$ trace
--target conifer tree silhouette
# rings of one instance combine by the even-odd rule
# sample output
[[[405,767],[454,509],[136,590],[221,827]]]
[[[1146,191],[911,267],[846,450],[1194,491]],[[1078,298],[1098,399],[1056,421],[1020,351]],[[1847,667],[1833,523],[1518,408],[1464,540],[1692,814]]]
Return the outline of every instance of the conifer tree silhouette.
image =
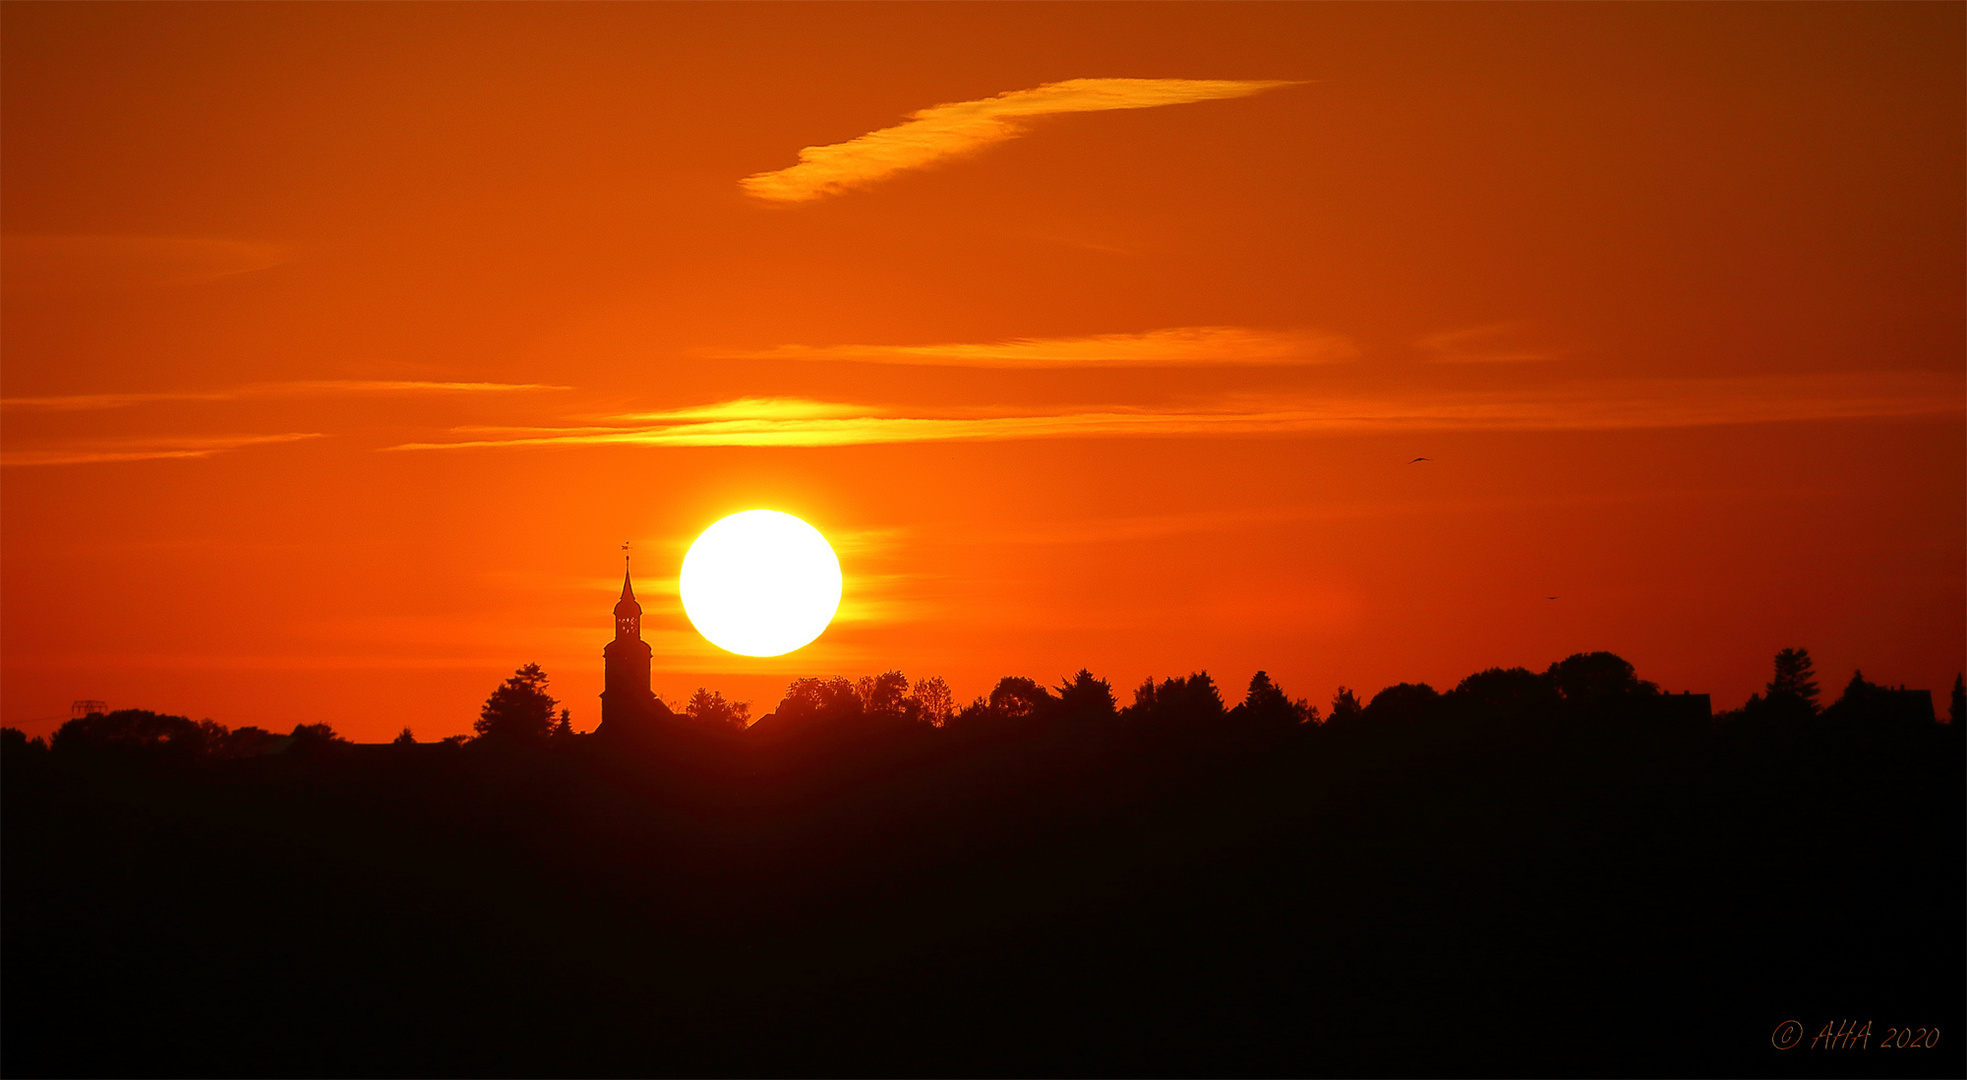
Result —
[[[1109,683],[1092,675],[1090,670],[1083,668],[1059,686],[1058,690],[1061,712],[1071,716],[1104,719],[1113,717],[1116,712],[1116,703]]]
[[[1317,710],[1304,701],[1293,701],[1272,680],[1266,671],[1260,670],[1252,677],[1244,700],[1238,707],[1240,717],[1259,723],[1288,725],[1316,721]]]
[[[1766,698],[1772,702],[1784,699],[1799,702],[1812,713],[1818,711],[1816,700],[1819,695],[1819,688],[1814,678],[1814,666],[1806,648],[1785,648],[1777,653],[1774,660],[1774,678],[1766,686]]]

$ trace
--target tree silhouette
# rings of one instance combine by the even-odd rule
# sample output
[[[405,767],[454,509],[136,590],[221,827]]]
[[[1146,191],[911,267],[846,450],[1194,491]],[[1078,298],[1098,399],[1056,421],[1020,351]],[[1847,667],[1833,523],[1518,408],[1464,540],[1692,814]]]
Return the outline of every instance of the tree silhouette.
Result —
[[[693,720],[704,723],[735,728],[741,730],[749,725],[750,702],[731,702],[726,700],[720,692],[708,691],[700,686],[684,705],[683,714]]]
[[[1513,713],[1557,701],[1558,695],[1556,680],[1551,674],[1533,672],[1521,667],[1491,668],[1471,675],[1462,680],[1448,696],[1458,704],[1472,709],[1479,714],[1491,715]]]
[[[989,720],[994,716],[986,696],[979,695],[953,715],[951,719],[952,726],[962,727]]]
[[[1836,701],[1823,710],[1823,716],[1834,721],[1866,723],[1886,719],[1895,711],[1892,707],[1892,694],[1863,678],[1861,670],[1854,670],[1853,675]]]
[[[0,757],[10,761],[15,759],[17,755],[42,755],[48,750],[44,740],[38,737],[30,741],[22,730],[10,727],[0,728]]]
[[[1271,679],[1267,672],[1260,670],[1251,679],[1244,701],[1231,711],[1232,716],[1257,723],[1276,726],[1290,725],[1317,721],[1317,709],[1304,700],[1293,701]]]
[[[208,745],[206,751],[208,755],[223,759],[233,759],[254,757],[274,752],[282,745],[281,737],[259,727],[250,725],[230,730],[215,744]]]
[[[1817,711],[1818,686],[1814,679],[1814,668],[1807,649],[1786,647],[1777,653],[1774,660],[1774,678],[1766,687],[1766,698],[1772,702],[1786,698],[1801,702],[1811,713]]]
[[[1581,704],[1598,705],[1656,694],[1659,690],[1656,684],[1638,679],[1633,665],[1613,653],[1600,651],[1574,654],[1550,666],[1545,672],[1566,702]]]
[[[1165,679],[1157,686],[1149,679],[1136,691],[1135,702],[1126,712],[1130,719],[1162,723],[1179,722],[1204,722],[1223,718],[1226,711],[1218,689],[1206,671],[1200,671],[1185,677],[1177,676]]]
[[[904,712],[910,683],[899,670],[892,670],[877,676],[863,676],[856,684],[856,691],[861,699],[863,712],[869,715],[890,716],[901,716]]]
[[[495,742],[516,743],[541,743],[548,738],[554,726],[556,701],[547,693],[548,675],[535,663],[529,663],[494,690],[485,703],[473,728],[480,737]]]
[[[1361,712],[1364,719],[1378,723],[1416,723],[1430,718],[1440,700],[1440,695],[1427,683],[1412,684],[1403,682],[1383,689],[1376,694]]]
[[[1059,707],[1062,714],[1073,717],[1095,719],[1110,719],[1116,715],[1116,703],[1109,683],[1092,675],[1088,669],[1082,669],[1058,686]]]
[[[131,708],[70,719],[57,729],[51,742],[51,750],[58,753],[141,755],[164,755],[174,757],[195,757],[205,752],[216,740],[223,739],[227,729],[208,720],[201,724],[184,717]]]
[[[935,727],[945,726],[954,714],[954,699],[946,683],[940,676],[930,676],[917,681],[909,697],[911,715],[919,721]]]
[[[1854,669],[1853,675],[1845,687],[1839,699],[1832,707],[1861,705],[1873,696],[1878,687],[1863,678],[1861,670]]]
[[[1328,723],[1337,722],[1349,722],[1359,719],[1363,710],[1354,692],[1341,684],[1337,689],[1331,702]]]
[[[995,716],[1007,718],[1035,717],[1046,713],[1055,702],[1046,688],[1032,679],[1016,676],[1007,676],[999,681],[988,696],[988,707]]]
[[[855,684],[844,678],[825,680],[814,678],[800,678],[789,685],[786,695],[773,714],[777,721],[799,722],[814,719],[859,717],[863,711],[863,704]]]
[[[288,747],[288,752],[305,754],[326,752],[349,746],[349,741],[341,736],[327,723],[297,724],[288,737],[292,740]]]
[[[392,742],[393,745],[417,745],[417,740],[412,730],[409,726],[405,726]]]
[[[1195,672],[1185,680],[1179,679],[1168,680],[1174,684],[1184,714],[1197,719],[1217,719],[1225,714],[1226,708],[1216,684],[1206,671]]]

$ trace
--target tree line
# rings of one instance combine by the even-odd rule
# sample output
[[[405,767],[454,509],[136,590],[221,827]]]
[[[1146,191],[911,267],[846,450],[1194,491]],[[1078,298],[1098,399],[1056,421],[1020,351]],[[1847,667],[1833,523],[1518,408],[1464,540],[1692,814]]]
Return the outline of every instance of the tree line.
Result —
[[[1302,697],[1293,698],[1263,669],[1252,675],[1240,701],[1229,702],[1207,671],[1144,681],[1133,690],[1131,703],[1121,705],[1108,682],[1083,668],[1053,688],[1023,676],[1007,676],[961,709],[950,708],[947,685],[939,678],[924,679],[913,688],[899,670],[859,679],[799,679],[792,684],[779,706],[756,723],[782,728],[818,720],[875,717],[956,729],[997,721],[1032,719],[1109,719],[1125,723],[1222,722],[1278,728],[1349,727],[1356,724],[1421,722],[1455,716],[1528,714],[1565,707],[1668,716],[1687,716],[1686,695],[1665,694],[1656,683],[1639,678],[1633,665],[1612,652],[1573,653],[1540,672],[1521,667],[1491,668],[1472,674],[1444,693],[1424,682],[1394,684],[1365,699],[1346,685],[1338,687],[1324,710]],[[1906,714],[1904,693],[1870,683],[1856,671],[1837,702],[1823,706],[1808,649],[1786,648],[1775,655],[1771,681],[1740,708],[1712,718],[1718,721],[1772,719],[1888,720]],[[1957,676],[1947,714],[1957,724],[1967,710],[1967,685]],[[694,697],[684,716],[700,717]]]
[[[1122,705],[1109,682],[1082,668],[1053,687],[1025,676],[1008,676],[960,708],[944,679],[932,675],[912,682],[898,669],[858,678],[801,678],[792,682],[775,710],[753,720],[750,705],[701,686],[675,709],[662,705],[667,716],[710,730],[776,735],[859,721],[964,731],[1002,723],[1087,722],[1151,725],[1211,723],[1266,729],[1342,729],[1583,711],[1686,721],[1692,716],[1685,695],[1666,694],[1617,654],[1603,651],[1570,655],[1539,672],[1522,667],[1491,668],[1470,675],[1444,693],[1423,682],[1393,684],[1366,698],[1342,684],[1324,708],[1288,694],[1265,670],[1253,674],[1240,700],[1230,703],[1207,671],[1142,681]],[[327,723],[297,725],[284,735],[252,725],[231,729],[211,721],[131,709],[70,719],[46,743],[6,728],[6,746],[57,751],[141,752],[172,757],[228,759],[279,753],[315,754],[349,743]],[[1837,700],[1825,705],[1808,649],[1787,647],[1775,654],[1771,680],[1739,708],[1713,716],[1713,722],[1803,722],[1888,723],[1931,718],[1907,692],[1873,684],[1855,670]],[[438,742],[543,748],[572,743],[571,712],[550,694],[548,674],[530,662],[494,688],[481,708],[471,736],[455,735]],[[1947,707],[1947,722],[1959,726],[1967,715],[1967,682],[1957,675]],[[419,743],[407,726],[393,741],[397,746]]]
[[[1018,1075],[1064,1073],[1760,1075],[1803,1061],[1770,1046],[1771,1026],[1845,1009],[1853,986],[1891,989],[1878,1022],[1929,1024],[1962,1013],[1962,688],[1936,725],[1925,693],[1819,676],[1804,649],[1784,650],[1749,703],[1713,718],[1703,696],[1663,692],[1614,653],[1579,653],[1545,666],[1489,668],[1439,688],[1419,682],[1309,696],[1265,672],[1226,686],[1204,670],[1119,686],[1084,669],[1062,678],[1005,677],[958,701],[943,679],[879,674],[793,680],[767,709],[701,687],[646,720],[579,735],[538,664],[489,683],[470,733],[439,743],[352,746],[323,724],[281,733],[132,709],[72,719],[44,745],[8,730],[0,764],[0,860],[7,1063],[19,1075]],[[1962,1076],[1959,1056],[1929,1049],[1894,1074]],[[1857,928],[1882,928],[1890,947],[1844,947]]]

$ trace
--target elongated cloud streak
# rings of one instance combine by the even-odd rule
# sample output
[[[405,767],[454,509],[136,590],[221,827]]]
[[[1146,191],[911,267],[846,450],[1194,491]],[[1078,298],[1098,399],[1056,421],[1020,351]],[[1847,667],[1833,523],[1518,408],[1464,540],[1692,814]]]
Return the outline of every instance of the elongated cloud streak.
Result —
[[[865,134],[847,142],[802,148],[796,165],[743,178],[739,185],[752,196],[776,202],[808,201],[864,185],[900,172],[976,151],[1021,135],[1030,119],[1050,114],[1144,108],[1249,96],[1293,81],[1088,78],[1046,84],[978,100],[940,104],[912,113],[904,123]]]
[[[322,437],[321,433],[284,433],[286,434],[117,440],[76,445],[55,449],[38,449],[0,452],[0,466],[15,467],[104,463],[160,459],[199,458],[256,445],[291,442]]]
[[[1359,352],[1350,342],[1338,336],[1307,331],[1279,332],[1228,326],[1203,326],[1062,338],[1025,338],[993,343],[966,343],[910,346],[894,345],[780,346],[772,349],[722,354],[747,359],[827,360],[886,364],[996,368],[1100,368],[1214,366],[1275,366],[1326,363],[1353,359]]]
[[[467,393],[564,390],[570,387],[541,384],[513,384],[482,382],[392,381],[378,380],[331,380],[256,384],[211,391],[176,391],[0,398],[0,408],[14,410],[73,411],[112,409],[148,403],[194,401],[228,401],[248,398],[352,394],[439,393]]]
[[[559,445],[746,446],[814,447],[947,441],[996,441],[1068,438],[1282,435],[1397,430],[1596,430],[1681,427],[1788,421],[1958,415],[1964,410],[1959,376],[1907,371],[1888,374],[1647,381],[1581,385],[1511,394],[1226,400],[1209,406],[1012,412],[975,410],[911,415],[890,408],[786,398],[748,398],[697,408],[622,416],[620,424],[565,428],[459,428],[456,442],[402,444],[389,450],[417,450]]]

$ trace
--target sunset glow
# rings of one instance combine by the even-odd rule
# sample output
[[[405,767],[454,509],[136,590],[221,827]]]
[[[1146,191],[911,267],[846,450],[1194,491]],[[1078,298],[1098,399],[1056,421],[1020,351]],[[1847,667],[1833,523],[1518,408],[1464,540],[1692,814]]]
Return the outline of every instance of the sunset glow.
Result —
[[[889,671],[941,676],[965,703],[1011,672],[1049,681],[1085,666],[1119,686],[1199,669],[1236,686],[1260,670],[1312,697],[1611,649],[1663,684],[1735,707],[1761,688],[1774,650],[1806,643],[1826,673],[1943,689],[1967,655],[1967,329],[1959,8],[1940,5],[1471,6],[1263,5],[492,5],[13,5],[5,23],[0,493],[0,719],[45,735],[83,698],[269,727],[331,721],[361,739],[467,733],[488,682],[537,659],[581,732],[597,726],[620,543],[631,540],[654,694],[674,703],[706,686],[767,712],[794,678]],[[775,659],[710,645],[673,590],[675,569],[706,524],[743,507],[774,507],[823,526],[854,580],[828,632]],[[300,582],[305,601],[266,606],[266,582]]]

